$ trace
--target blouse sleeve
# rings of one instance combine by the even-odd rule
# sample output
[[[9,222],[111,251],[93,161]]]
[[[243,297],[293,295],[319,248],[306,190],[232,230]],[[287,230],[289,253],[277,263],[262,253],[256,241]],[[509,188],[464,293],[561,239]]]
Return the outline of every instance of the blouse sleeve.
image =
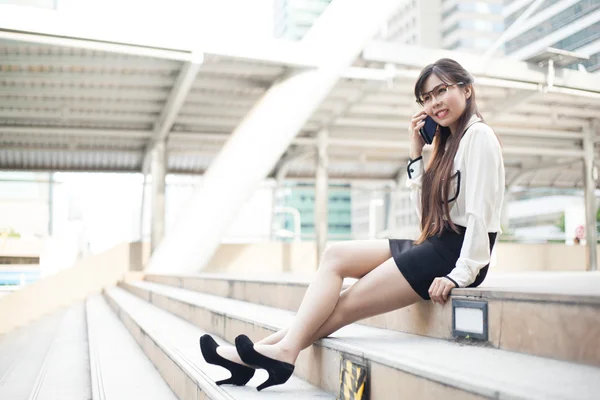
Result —
[[[459,287],[466,287],[475,281],[480,269],[489,264],[491,256],[488,228],[491,224],[491,220],[494,214],[495,201],[498,191],[504,189],[499,187],[498,171],[501,167],[502,161],[501,147],[492,130],[475,131],[465,154],[466,179],[465,184],[465,214],[467,218],[466,231],[460,254],[454,269],[446,276]]]
[[[407,169],[408,178],[406,182],[406,186],[411,189],[410,197],[412,201],[416,208],[417,215],[420,221],[422,217],[421,206],[421,201],[422,181],[424,170],[423,157],[421,156],[413,160],[409,159],[409,163]]]

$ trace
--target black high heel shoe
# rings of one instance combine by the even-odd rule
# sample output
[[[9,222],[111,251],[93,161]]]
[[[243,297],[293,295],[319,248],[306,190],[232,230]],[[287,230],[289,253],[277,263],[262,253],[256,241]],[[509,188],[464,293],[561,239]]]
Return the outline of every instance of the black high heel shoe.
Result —
[[[294,365],[265,356],[255,351],[253,342],[245,335],[239,335],[235,340],[236,349],[241,358],[246,364],[258,367],[266,370],[270,377],[263,383],[256,388],[260,391],[268,387],[285,383],[292,375],[294,370]]]
[[[199,340],[201,351],[205,359],[208,363],[226,368],[233,375],[228,379],[215,382],[218,385],[227,384],[231,384],[239,386],[245,386],[255,373],[255,369],[235,363],[220,356],[216,350],[219,346],[213,338],[209,335],[205,334]]]

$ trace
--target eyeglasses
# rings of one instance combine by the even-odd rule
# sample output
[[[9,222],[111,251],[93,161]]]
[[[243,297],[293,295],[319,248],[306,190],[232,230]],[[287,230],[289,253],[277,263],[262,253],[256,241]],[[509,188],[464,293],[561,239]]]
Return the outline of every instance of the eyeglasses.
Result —
[[[437,86],[432,90],[428,92],[421,94],[415,101],[422,106],[429,104],[435,96],[435,99],[443,99],[447,92],[450,87],[458,85],[463,85],[463,82],[457,82],[459,83],[448,84],[444,83]]]

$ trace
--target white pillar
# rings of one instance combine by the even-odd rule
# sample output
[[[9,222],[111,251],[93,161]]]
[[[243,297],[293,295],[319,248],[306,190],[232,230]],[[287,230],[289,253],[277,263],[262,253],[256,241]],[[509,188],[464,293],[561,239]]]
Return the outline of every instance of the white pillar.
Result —
[[[586,220],[587,262],[587,270],[597,270],[597,244],[596,221],[596,205],[595,192],[596,182],[598,173],[597,169],[594,165],[594,132],[598,122],[592,122],[585,128],[583,144],[584,150],[584,178],[585,198]]]
[[[309,118],[335,85],[342,70],[351,65],[381,24],[398,7],[397,0],[334,0],[316,22],[301,43],[314,53],[322,63],[318,69],[294,73],[274,84],[257,103],[233,133],[204,175],[203,185],[183,212],[170,233],[156,250],[146,268],[148,272],[164,271],[181,273],[197,271],[204,268],[218,247],[223,234],[241,207],[258,185],[268,174]]]
[[[166,167],[166,145],[164,141],[160,141],[155,143],[151,151],[152,196],[151,248],[153,253],[164,238],[165,228],[165,189]]]
[[[328,134],[327,130],[320,130],[317,136],[317,151],[316,164],[315,191],[315,198],[314,221],[316,237],[317,251],[317,261],[319,262],[327,244],[328,230],[328,152],[327,148]]]

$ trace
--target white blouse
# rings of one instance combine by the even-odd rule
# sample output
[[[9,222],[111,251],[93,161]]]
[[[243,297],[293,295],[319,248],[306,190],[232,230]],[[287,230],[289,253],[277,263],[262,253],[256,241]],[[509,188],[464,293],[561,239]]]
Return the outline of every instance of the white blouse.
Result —
[[[454,159],[454,172],[451,180],[457,184],[451,187],[448,197],[450,205],[450,217],[453,222],[466,228],[465,235],[460,255],[453,270],[446,276],[457,283],[459,287],[466,287],[475,281],[480,269],[489,264],[491,256],[488,232],[497,232],[498,236],[502,234],[501,227],[501,214],[505,184],[505,172],[501,146],[496,136],[490,127],[481,121],[477,116],[473,115],[470,120],[465,134],[461,139],[457,153]],[[411,189],[411,199],[416,206],[419,219],[421,221],[421,191],[424,168],[423,159],[409,160],[407,186]]]

